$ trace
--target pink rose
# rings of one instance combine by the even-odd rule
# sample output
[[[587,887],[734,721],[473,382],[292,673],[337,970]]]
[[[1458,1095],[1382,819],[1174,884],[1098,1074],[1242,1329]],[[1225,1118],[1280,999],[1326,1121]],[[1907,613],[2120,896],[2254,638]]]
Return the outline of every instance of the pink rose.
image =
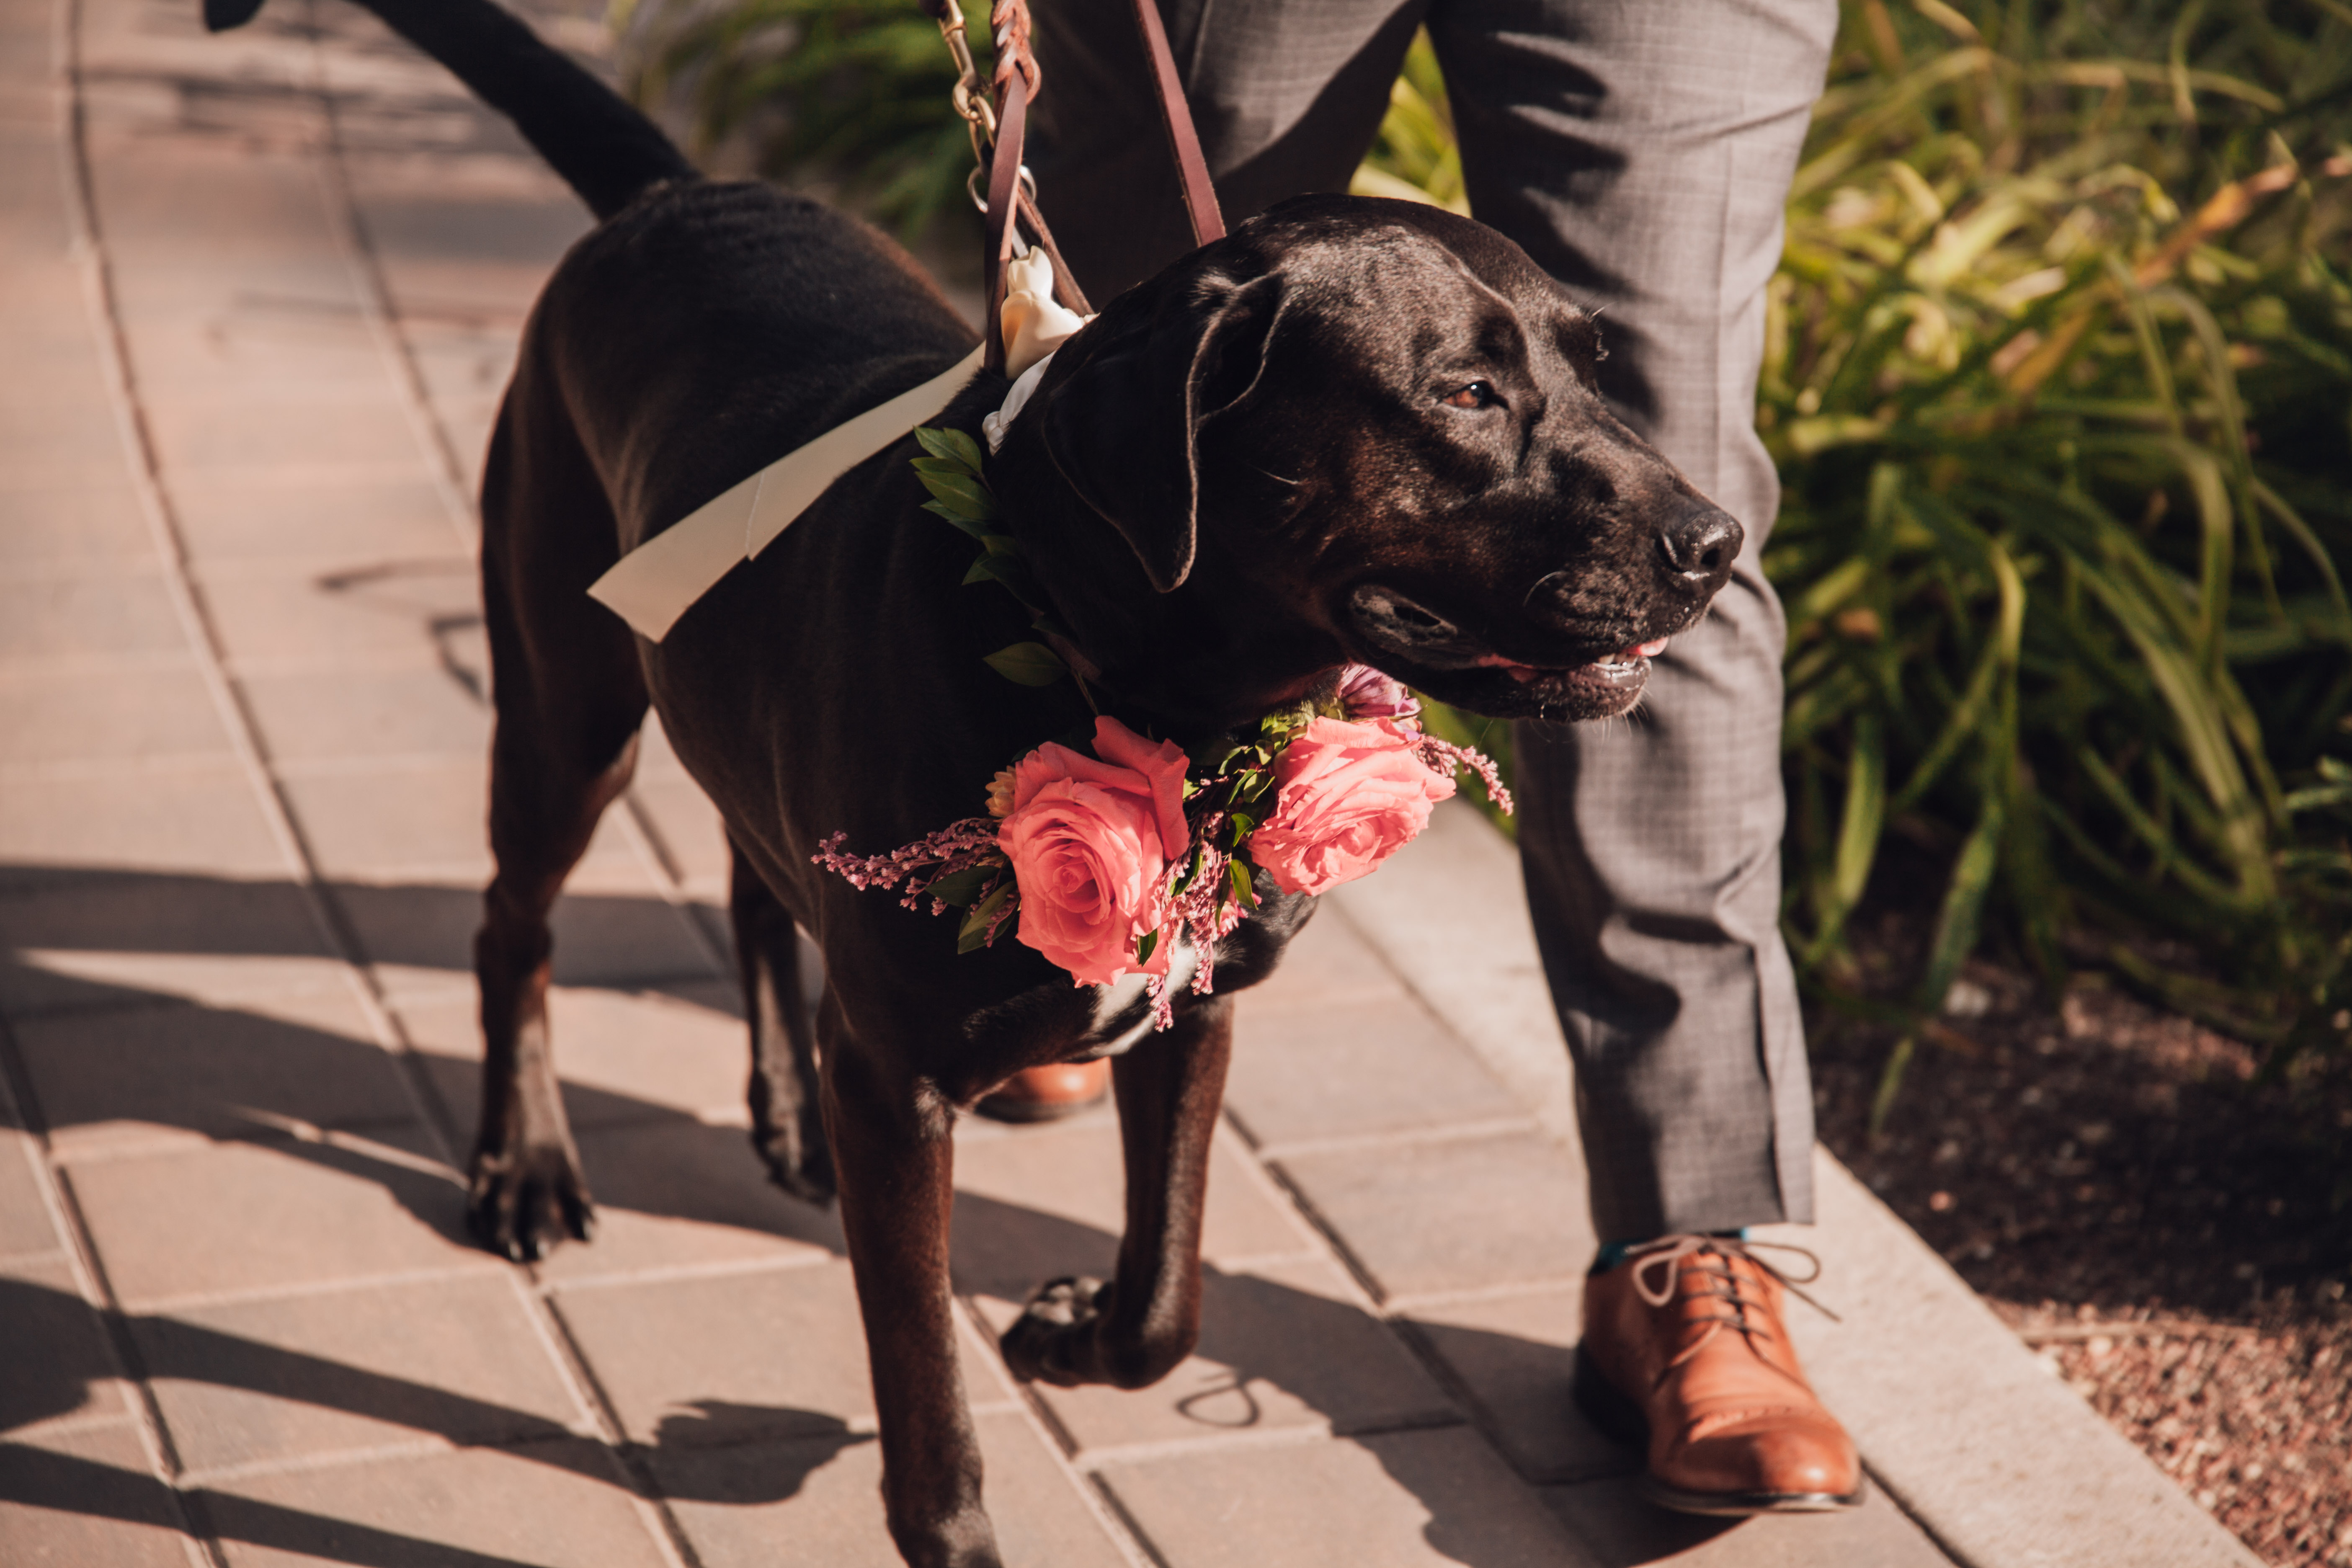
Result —
[[[1421,704],[1403,685],[1375,668],[1362,665],[1349,665],[1341,670],[1338,699],[1348,720],[1410,719],[1419,714]]]
[[[1454,784],[1426,767],[1412,752],[1419,739],[1387,720],[1350,722],[1318,717],[1292,741],[1276,760],[1276,810],[1248,838],[1248,855],[1286,892],[1319,893],[1368,874],[1423,829],[1435,802],[1453,796]]]
[[[1107,716],[1097,720],[1095,742],[1099,760],[1051,742],[1024,757],[1013,768],[1012,809],[1000,827],[998,841],[1012,866],[1021,899],[1017,939],[1071,973],[1076,984],[1108,984],[1132,970],[1164,974],[1172,944],[1162,942],[1146,964],[1133,962],[1139,938],[1162,926],[1171,864],[1184,852],[1191,836],[1181,809],[1187,757],[1173,742],[1151,743]]]

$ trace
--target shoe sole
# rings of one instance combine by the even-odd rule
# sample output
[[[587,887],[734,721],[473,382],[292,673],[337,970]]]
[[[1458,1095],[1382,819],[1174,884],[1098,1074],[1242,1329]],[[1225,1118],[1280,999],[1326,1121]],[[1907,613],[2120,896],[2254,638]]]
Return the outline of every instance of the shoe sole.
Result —
[[[1748,1517],[1764,1513],[1819,1513],[1848,1511],[1863,1505],[1867,1483],[1859,1484],[1851,1494],[1774,1492],[1696,1492],[1676,1488],[1644,1472],[1636,1485],[1640,1495],[1655,1505],[1678,1512],[1714,1517]],[[1603,1434],[1646,1452],[1650,1435],[1648,1420],[1638,1404],[1612,1384],[1579,1347],[1570,1393],[1576,1405]]]

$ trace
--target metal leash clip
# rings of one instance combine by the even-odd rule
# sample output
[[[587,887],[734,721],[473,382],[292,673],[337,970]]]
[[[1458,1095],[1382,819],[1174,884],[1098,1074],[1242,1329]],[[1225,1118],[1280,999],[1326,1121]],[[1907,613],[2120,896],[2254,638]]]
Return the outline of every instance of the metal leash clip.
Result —
[[[969,43],[965,20],[957,0],[940,0],[933,14],[959,74],[950,94],[955,111],[968,122],[977,166],[984,169],[996,135],[997,123],[993,104],[985,88]]]
[[[992,72],[983,78],[972,51],[960,0],[921,0],[938,26],[958,72],[950,98],[956,112],[967,124],[976,163],[965,182],[968,195],[988,224],[987,289],[992,316],[1002,298],[1003,262],[1029,255],[1032,240],[1044,249],[1054,267],[1056,295],[1080,315],[1090,314],[1084,296],[1063,260],[1040,212],[1036,177],[1020,159],[1026,112],[1040,90],[1043,78],[1031,48],[1031,23],[1026,0],[992,0],[990,18],[995,59]],[[1000,162],[1012,164],[1003,186],[1006,212],[994,212],[983,186],[1001,176]],[[992,336],[989,369],[1002,369]]]

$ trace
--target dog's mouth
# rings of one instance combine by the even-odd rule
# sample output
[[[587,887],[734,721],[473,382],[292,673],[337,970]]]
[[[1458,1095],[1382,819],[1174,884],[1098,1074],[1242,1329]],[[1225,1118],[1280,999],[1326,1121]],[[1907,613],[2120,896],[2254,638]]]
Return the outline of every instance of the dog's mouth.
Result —
[[[1360,635],[1373,647],[1367,660],[1444,702],[1487,716],[1580,721],[1621,716],[1637,704],[1649,679],[1652,660],[1664,652],[1678,625],[1626,644],[1586,663],[1552,665],[1511,658],[1417,603],[1387,588],[1365,587],[1350,596],[1351,617]]]
[[[1480,657],[1475,668],[1480,672],[1494,671],[1517,689],[1503,704],[1520,715],[1581,720],[1615,717],[1632,710],[1646,687],[1653,659],[1666,649],[1669,639],[1664,637],[1630,645],[1589,664],[1550,668],[1519,662],[1492,652]],[[1465,692],[1458,702],[1435,688],[1450,683],[1439,677],[1428,689],[1444,700],[1480,711],[1494,711],[1497,704],[1479,692]]]
[[[1604,691],[1637,694],[1646,683],[1652,659],[1665,650],[1670,640],[1664,637],[1629,646],[1599,660],[1572,668],[1549,669],[1515,661],[1495,653],[1485,654],[1476,661],[1479,667],[1496,668],[1524,686],[1553,680],[1573,680]]]

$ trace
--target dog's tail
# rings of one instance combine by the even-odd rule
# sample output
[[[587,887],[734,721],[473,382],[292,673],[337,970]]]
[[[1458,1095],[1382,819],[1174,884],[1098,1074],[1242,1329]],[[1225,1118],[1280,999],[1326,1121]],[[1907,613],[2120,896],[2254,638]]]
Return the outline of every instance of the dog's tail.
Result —
[[[650,120],[491,0],[357,0],[461,79],[476,95],[511,119],[522,134],[600,219],[609,217],[656,183],[698,179],[693,165]],[[202,0],[207,29],[218,33],[242,25],[258,12],[264,0]]]

